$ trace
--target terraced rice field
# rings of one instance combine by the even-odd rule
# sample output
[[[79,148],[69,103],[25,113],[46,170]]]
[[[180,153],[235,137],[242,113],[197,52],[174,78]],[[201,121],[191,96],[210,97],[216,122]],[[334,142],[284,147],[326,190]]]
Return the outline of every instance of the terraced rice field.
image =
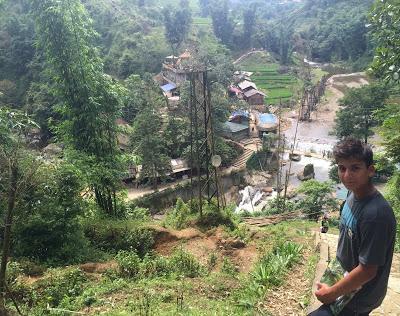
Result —
[[[264,53],[260,53],[260,55],[253,55],[243,61],[238,65],[240,70],[253,72],[251,79],[257,86],[257,88],[267,94],[266,103],[269,104],[277,104],[281,98],[283,102],[291,98],[295,89],[298,84],[298,79],[293,75],[289,73],[281,74],[278,72],[280,65],[270,60]]]

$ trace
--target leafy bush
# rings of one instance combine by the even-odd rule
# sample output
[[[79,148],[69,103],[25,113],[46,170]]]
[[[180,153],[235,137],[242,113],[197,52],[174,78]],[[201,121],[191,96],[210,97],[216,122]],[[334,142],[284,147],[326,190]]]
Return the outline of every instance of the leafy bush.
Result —
[[[122,277],[141,279],[145,278],[164,277],[175,275],[181,277],[188,277],[192,278],[200,275],[204,272],[203,268],[194,256],[182,249],[178,249],[168,258],[150,253],[146,254],[142,259],[134,252],[130,251],[119,251],[116,256],[116,260],[118,264],[118,275]]]
[[[187,252],[182,249],[179,249],[174,252],[170,258],[170,265],[174,272],[181,276],[192,278],[199,276],[203,273],[202,267],[195,257],[191,254]]]
[[[96,221],[87,221],[85,224],[85,234],[95,248],[96,247],[102,250],[116,252],[120,250],[125,250],[134,251],[141,257],[151,250],[154,244],[154,240],[152,232],[147,228],[139,226],[135,223],[124,221],[118,221],[98,220]]]
[[[239,223],[236,227],[236,228],[228,232],[230,236],[232,236],[246,242],[247,241],[250,239],[250,230],[248,225],[244,223]]]
[[[238,273],[238,269],[232,262],[229,258],[225,257],[224,257],[221,268],[221,272],[229,275],[234,276]]]
[[[57,269],[49,270],[49,274],[44,278],[35,283],[35,289],[41,299],[40,300],[44,306],[48,303],[50,306],[57,307],[64,301],[72,300],[82,294],[84,290],[84,285],[87,280],[84,273],[78,268],[65,268],[63,269]]]
[[[82,175],[75,167],[67,164],[50,165],[46,170],[40,170],[38,184],[23,196],[20,204],[25,206],[23,216],[16,219],[17,223],[15,226],[13,256],[28,258],[55,265],[81,262],[87,254],[88,243],[84,236],[79,217],[83,212],[84,203],[81,196],[83,186]]]
[[[320,182],[316,180],[312,179],[304,182],[300,186],[297,191],[304,194],[303,199],[298,203],[298,207],[311,219],[318,219],[322,214],[325,209],[337,209],[337,201],[332,196],[332,183],[328,181],[324,182]]]
[[[268,202],[268,203],[264,208],[262,214],[265,215],[270,215],[279,214],[285,212],[290,212],[295,211],[296,207],[295,203],[287,199],[286,198],[285,204],[283,204],[284,202],[283,198],[280,198],[276,197],[272,199]]]
[[[150,253],[146,254],[141,263],[140,270],[140,275],[145,278],[159,277],[164,276],[168,276],[171,272],[171,265],[168,259],[162,256],[157,256]]]
[[[206,228],[215,227],[223,225],[232,229],[236,229],[238,219],[236,217],[234,213],[234,206],[230,205],[224,208],[220,207],[218,210],[217,202],[214,198],[210,203],[205,202],[203,206],[203,216],[198,218],[197,223],[200,227]]]
[[[216,266],[218,257],[217,258],[217,254],[215,252],[211,252],[209,255],[207,263],[208,270],[211,271]]]
[[[385,153],[376,153],[374,158],[374,162],[376,170],[376,174],[379,178],[384,177],[388,178],[392,176],[395,172],[396,168],[395,164],[389,159]]]
[[[182,199],[178,197],[176,204],[176,206],[171,210],[167,212],[167,215],[165,220],[165,224],[176,229],[182,229],[187,227],[189,223],[193,218],[190,206],[184,203]]]
[[[146,208],[138,207],[134,207],[131,209],[132,208],[127,208],[126,211],[126,218],[130,220],[141,221],[148,221],[150,218],[150,213],[148,209]]]
[[[12,261],[7,263],[7,283],[10,287],[11,286],[17,282],[17,278],[23,273],[23,270],[21,266],[18,262]]]
[[[400,172],[398,171],[394,173],[394,174],[389,181],[387,185],[387,188],[385,196],[388,200],[390,202],[395,214],[395,216],[397,220],[397,228],[396,239],[395,250],[396,252],[400,252]]]
[[[121,250],[123,251],[119,251],[115,258],[118,264],[119,270],[120,275],[124,277],[134,278],[138,277],[140,269],[140,264],[141,264],[139,256],[134,252],[130,251],[125,251]]]
[[[46,271],[46,267],[36,262],[27,259],[23,259],[19,261],[20,266],[24,274],[30,276],[35,276],[44,275],[42,274]]]
[[[340,180],[338,174],[338,167],[336,163],[332,163],[331,168],[329,170],[329,179],[333,181],[335,183],[340,183]]]
[[[234,214],[233,206],[223,207],[218,208],[216,200],[214,199],[209,203],[205,201],[202,208],[202,216],[200,216],[199,211],[198,200],[193,200],[186,204],[180,199],[178,199],[175,208],[168,212],[165,220],[165,224],[177,229],[182,229],[197,224],[199,227],[207,229],[211,227],[216,227],[220,225],[225,225],[231,229],[235,229],[237,224],[236,223],[237,219]]]
[[[221,158],[222,163],[220,164],[223,166],[228,166],[232,164],[243,152],[243,149],[232,142],[225,141],[224,139],[217,137],[215,143],[215,153],[219,155]]]

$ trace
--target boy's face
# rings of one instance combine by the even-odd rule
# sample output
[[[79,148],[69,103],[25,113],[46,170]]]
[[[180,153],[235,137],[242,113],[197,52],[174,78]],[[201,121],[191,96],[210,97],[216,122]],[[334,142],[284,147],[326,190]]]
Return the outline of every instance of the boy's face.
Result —
[[[362,192],[364,189],[368,188],[370,182],[370,178],[372,178],[375,172],[375,169],[373,165],[368,167],[364,161],[354,158],[350,158],[346,159],[338,159],[337,163],[338,165],[338,174],[341,181],[347,189],[356,193]]]

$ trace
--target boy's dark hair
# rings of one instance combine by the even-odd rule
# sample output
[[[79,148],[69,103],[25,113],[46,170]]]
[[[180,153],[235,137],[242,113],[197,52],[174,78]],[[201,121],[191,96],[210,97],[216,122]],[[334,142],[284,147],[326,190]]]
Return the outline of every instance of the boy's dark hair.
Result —
[[[347,137],[336,144],[333,149],[333,155],[336,162],[340,159],[346,159],[353,158],[358,159],[365,162],[366,166],[368,167],[373,164],[373,153],[371,147],[367,144],[362,142],[362,141],[352,137]]]

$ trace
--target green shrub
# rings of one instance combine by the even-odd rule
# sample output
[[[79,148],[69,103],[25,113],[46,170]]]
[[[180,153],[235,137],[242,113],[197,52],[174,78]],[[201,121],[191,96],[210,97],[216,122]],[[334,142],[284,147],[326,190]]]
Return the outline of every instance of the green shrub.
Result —
[[[244,223],[239,223],[233,230],[229,231],[228,232],[229,235],[235,238],[237,238],[245,242],[247,242],[250,238],[250,230],[248,225]]]
[[[221,268],[221,272],[226,274],[229,275],[234,276],[238,273],[238,269],[232,262],[229,258],[225,257],[224,257]]]
[[[217,203],[214,198],[210,203],[205,202],[203,206],[203,216],[198,218],[197,223],[200,227],[205,228],[216,227],[221,225],[225,225],[231,229],[236,229],[238,219],[236,217],[234,213],[234,206],[232,205],[228,206],[224,208],[222,207],[218,208]]]
[[[216,266],[218,257],[217,258],[217,254],[215,252],[211,252],[208,258],[207,264],[208,270],[209,271],[211,271]]]
[[[243,152],[243,149],[240,147],[231,142],[228,142],[223,139],[219,137],[217,137],[215,143],[215,153],[219,155],[221,158],[221,166],[228,166],[232,164]]]
[[[396,218],[397,220],[397,230],[396,237],[395,250],[396,252],[400,252],[400,172],[398,171],[394,173],[394,174],[389,181],[387,185],[387,188],[385,196],[391,204],[392,207]]]
[[[130,220],[141,221],[146,221],[150,220],[150,213],[148,209],[147,208],[139,207],[135,207],[131,208],[129,206],[126,210],[126,218]]]
[[[336,163],[332,163],[330,168],[329,171],[329,179],[331,180],[335,183],[340,183],[340,180],[338,174],[338,167]]]
[[[125,250],[134,251],[141,257],[151,250],[154,244],[154,238],[152,232],[147,228],[139,226],[136,224],[131,225],[133,222],[110,221],[105,220],[101,221],[89,221],[85,223],[85,236],[89,239],[93,246],[105,251],[117,252],[120,250]]]
[[[332,190],[332,183],[328,181],[322,182],[313,179],[303,182],[297,190],[297,192],[304,194],[303,199],[299,202],[297,206],[311,219],[318,219],[322,214],[324,210],[337,209],[337,201],[331,196]]]
[[[7,283],[10,287],[11,286],[17,282],[17,278],[21,275],[23,274],[23,270],[21,266],[18,262],[12,261],[7,263],[7,276],[6,274],[7,279]]]
[[[48,274],[42,279],[35,283],[35,288],[41,301],[43,301],[44,305],[48,304],[53,307],[59,306],[62,302],[68,298],[73,300],[75,298],[79,296],[83,293],[85,283],[87,280],[84,273],[78,268],[66,268],[62,269],[50,269]]]
[[[274,197],[276,198],[271,199],[268,203],[263,209],[262,214],[265,215],[270,215],[279,214],[285,212],[290,212],[295,211],[296,207],[295,203],[287,199],[286,200],[285,202],[283,198]]]
[[[137,278],[139,275],[141,262],[139,256],[134,252],[121,250],[123,251],[119,251],[115,258],[118,264],[119,274],[124,277],[133,278]]]
[[[385,153],[378,153],[374,155],[374,162],[376,170],[376,175],[379,179],[383,177],[388,178],[392,176],[396,170],[396,167],[394,163],[389,159]]]
[[[176,207],[168,212],[164,224],[177,229],[182,229],[196,224],[200,227],[206,229],[219,226],[220,225],[224,225],[232,229],[236,228],[236,223],[237,219],[234,214],[234,210],[232,205],[224,208],[220,207],[218,210],[217,202],[214,198],[209,204],[207,201],[203,202],[202,213],[200,217],[198,200],[195,199],[186,204],[179,198],[177,201]]]
[[[23,259],[19,261],[21,269],[22,269],[24,274],[30,276],[38,276],[43,275],[47,268],[44,266],[36,262],[32,261],[28,259]]]
[[[140,268],[140,275],[143,277],[147,278],[167,276],[172,273],[171,272],[171,266],[168,259],[162,256],[158,256],[150,254],[146,254],[141,263]]]
[[[190,206],[184,203],[182,199],[178,197],[176,204],[176,206],[171,210],[167,212],[165,222],[166,225],[176,229],[182,229],[187,227],[191,219],[193,219]]]
[[[38,182],[31,190],[21,197],[21,206],[26,207],[21,220],[14,225],[14,239],[13,256],[33,259],[40,262],[45,262],[51,265],[58,265],[82,262],[87,254],[88,243],[83,233],[83,228],[78,218],[83,214],[84,204],[81,194],[83,187],[82,173],[73,166],[64,163],[57,165],[51,165],[45,170],[37,171],[40,175]]]
[[[170,258],[170,263],[171,269],[180,276],[192,278],[200,276],[203,272],[200,264],[195,257],[191,254],[187,252],[182,249],[179,249],[174,252]]]

